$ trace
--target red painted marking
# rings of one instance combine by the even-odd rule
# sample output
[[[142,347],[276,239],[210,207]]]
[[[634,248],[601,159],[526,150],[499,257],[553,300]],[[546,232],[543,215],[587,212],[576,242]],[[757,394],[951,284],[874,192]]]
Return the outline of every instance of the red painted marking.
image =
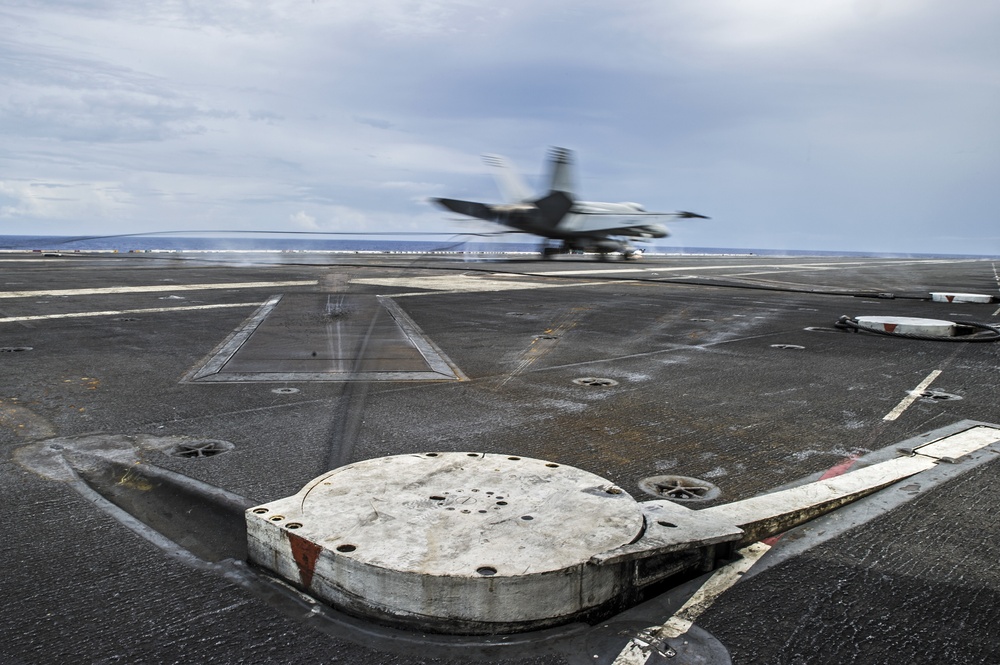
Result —
[[[290,544],[293,558],[297,565],[302,586],[307,589],[310,587],[316,565],[321,549],[319,545],[309,541],[302,537],[290,532],[285,531]]]
[[[947,302],[951,303],[954,299],[954,296],[948,295],[946,295]]]
[[[824,480],[841,475],[849,470],[859,458],[860,454],[853,454],[829,469],[820,476],[819,480]],[[769,546],[774,546],[781,538],[785,534],[779,534],[760,541]]]
[[[859,457],[859,454],[852,454],[833,467],[832,467],[821,475],[820,480],[824,480],[841,475],[847,471],[856,462]]]
[[[884,328],[885,331],[890,333],[894,332],[898,324],[894,324],[887,323],[883,324]]]

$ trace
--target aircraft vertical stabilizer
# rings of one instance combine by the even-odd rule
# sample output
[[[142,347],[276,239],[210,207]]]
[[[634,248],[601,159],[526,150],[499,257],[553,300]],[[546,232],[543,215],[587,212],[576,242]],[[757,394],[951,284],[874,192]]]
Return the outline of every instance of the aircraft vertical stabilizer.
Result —
[[[527,202],[532,198],[532,194],[520,176],[507,162],[502,156],[489,154],[483,156],[484,163],[492,168],[494,177],[505,203],[518,203]]]
[[[572,151],[562,148],[555,147],[551,149],[549,157],[550,161],[550,192],[562,192],[572,197],[573,192]]]

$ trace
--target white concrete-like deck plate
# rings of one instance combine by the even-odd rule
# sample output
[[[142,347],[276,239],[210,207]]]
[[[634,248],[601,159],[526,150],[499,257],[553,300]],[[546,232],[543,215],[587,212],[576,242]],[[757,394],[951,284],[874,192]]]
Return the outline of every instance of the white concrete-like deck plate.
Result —
[[[428,453],[372,459],[335,470],[312,481],[296,495],[264,505],[261,517],[355,561],[386,569],[417,574],[479,577],[485,575],[514,576],[557,570],[586,562],[595,554],[627,544],[640,535],[644,518],[634,498],[605,479],[576,468],[530,458],[480,453]]]
[[[449,452],[394,456],[363,461],[330,472],[312,481],[297,494],[246,511],[249,560],[338,608],[356,614],[438,632],[486,634],[521,630],[562,623],[603,606],[613,607],[634,590],[633,569],[588,564],[593,555],[628,544],[641,536],[644,519],[639,505],[630,495],[599,476],[571,467],[536,459],[494,454]]]
[[[931,292],[933,302],[962,303],[989,303],[993,301],[992,295],[986,294],[960,293],[948,292]]]

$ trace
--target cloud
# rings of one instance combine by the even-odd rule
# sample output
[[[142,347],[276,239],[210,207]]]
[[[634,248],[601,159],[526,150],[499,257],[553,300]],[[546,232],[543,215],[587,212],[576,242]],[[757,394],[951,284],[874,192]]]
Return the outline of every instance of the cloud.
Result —
[[[354,120],[360,123],[379,129],[389,129],[393,126],[391,122],[383,119],[373,118],[369,118],[358,116],[354,116]]]
[[[996,33],[1000,6],[981,0],[945,5],[925,0],[706,2],[609,4],[563,0],[485,5],[468,0],[276,1],[224,0],[213,2],[20,1],[1,10],[9,28],[0,42],[0,173],[9,174],[0,195],[5,225],[44,223],[46,229],[141,230],[188,226],[272,229],[276,227],[447,230],[451,223],[424,202],[431,195],[493,201],[496,192],[477,155],[488,151],[506,154],[536,183],[547,145],[577,149],[580,195],[591,200],[637,200],[651,209],[692,209],[713,216],[712,221],[674,225],[674,240],[690,245],[738,245],[929,251],[945,242],[976,250],[999,202],[991,176],[1000,170]]]
[[[0,218],[29,218],[71,220],[87,220],[93,218],[120,216],[132,203],[131,197],[115,182],[89,182],[17,181],[0,181],[0,195],[5,203],[0,208]]]
[[[319,228],[315,217],[301,210],[296,213],[289,216],[289,221],[294,228],[300,230],[309,231],[318,230]]]

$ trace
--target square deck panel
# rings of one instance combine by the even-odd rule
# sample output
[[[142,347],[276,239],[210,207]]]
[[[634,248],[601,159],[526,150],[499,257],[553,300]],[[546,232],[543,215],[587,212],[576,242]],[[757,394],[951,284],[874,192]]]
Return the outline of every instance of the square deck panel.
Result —
[[[394,301],[381,296],[334,294],[288,294],[271,298],[222,344],[207,362],[185,377],[185,381],[198,382],[433,380],[462,380],[466,378],[422,332]]]

